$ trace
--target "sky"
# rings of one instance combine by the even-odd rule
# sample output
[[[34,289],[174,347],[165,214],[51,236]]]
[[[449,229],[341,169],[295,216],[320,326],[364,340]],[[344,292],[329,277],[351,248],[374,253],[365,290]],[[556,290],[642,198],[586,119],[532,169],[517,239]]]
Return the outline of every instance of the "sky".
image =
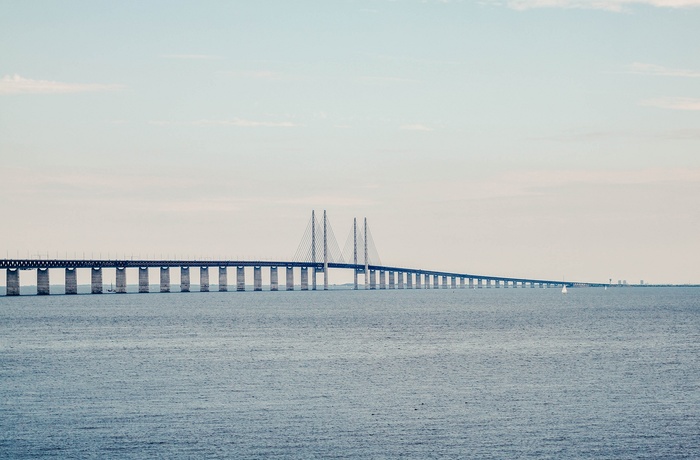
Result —
[[[601,282],[700,283],[700,0],[601,0],[423,1],[419,0],[249,1],[0,1],[0,257],[127,257],[289,259],[294,256],[312,212],[326,210],[341,248],[355,218],[367,218],[381,261],[387,265],[489,275]]]

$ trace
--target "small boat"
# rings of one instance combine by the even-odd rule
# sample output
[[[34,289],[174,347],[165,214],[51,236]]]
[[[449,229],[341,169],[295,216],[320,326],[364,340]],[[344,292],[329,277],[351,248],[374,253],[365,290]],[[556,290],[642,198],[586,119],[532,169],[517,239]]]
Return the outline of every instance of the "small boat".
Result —
[[[565,284],[564,286],[563,284],[562,291],[561,290],[562,294],[567,294],[568,290],[567,292],[567,288]]]

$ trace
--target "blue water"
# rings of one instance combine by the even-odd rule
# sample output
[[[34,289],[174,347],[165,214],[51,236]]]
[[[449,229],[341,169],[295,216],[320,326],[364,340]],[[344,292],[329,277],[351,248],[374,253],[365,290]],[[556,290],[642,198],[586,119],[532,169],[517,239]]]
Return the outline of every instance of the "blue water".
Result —
[[[0,458],[430,458],[700,458],[700,288],[629,288],[625,289],[570,289],[567,296],[554,289],[519,289],[152,294],[98,295],[0,298]]]

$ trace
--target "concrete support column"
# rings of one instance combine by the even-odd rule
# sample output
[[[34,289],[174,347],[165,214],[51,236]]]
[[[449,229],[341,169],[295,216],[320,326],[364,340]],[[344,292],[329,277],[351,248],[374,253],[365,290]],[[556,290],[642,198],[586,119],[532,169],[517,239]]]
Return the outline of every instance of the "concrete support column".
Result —
[[[430,275],[426,274],[424,276],[424,283],[425,289],[429,289],[431,288],[431,284]]]
[[[442,289],[447,289],[448,287],[448,281],[447,276],[443,275],[442,278]]]
[[[315,266],[314,268],[313,266],[311,275],[312,277],[312,290],[316,290],[317,288],[317,270]]]
[[[507,288],[509,287],[509,282],[508,280],[504,280],[504,286],[502,287]]]
[[[262,291],[262,284],[261,267],[255,265],[254,270],[254,291]]]
[[[394,271],[390,271],[388,275],[389,277],[389,289],[395,289],[395,273]]]
[[[469,289],[474,289],[474,278],[469,278]]]
[[[406,288],[409,289],[413,289],[413,279],[414,275],[412,273],[408,272],[406,274]]]
[[[183,292],[190,292],[190,274],[189,267],[180,267],[180,275],[181,280],[180,285],[180,291]]]
[[[358,270],[356,269],[354,269],[354,282],[353,287],[354,285],[354,290],[357,290],[358,288]]]
[[[540,288],[544,288],[544,284],[543,283],[539,283],[539,286]]]
[[[169,267],[160,267],[160,292],[163,293],[170,292],[170,274]]]
[[[208,267],[200,267],[200,292],[209,292],[209,274]]]
[[[126,271],[125,267],[116,267],[116,280],[115,293],[126,293],[126,285],[127,287],[126,278]]]
[[[403,272],[399,272],[397,273],[398,279],[398,289],[404,289],[404,274]]]
[[[483,286],[483,279],[478,279],[477,281],[478,289],[481,289]]]
[[[417,289],[421,289],[421,280],[422,276],[420,273],[416,273],[415,276],[415,288]]]
[[[386,273],[384,270],[380,270],[379,275],[379,288],[382,289],[386,289]]]
[[[454,277],[451,277],[451,287],[452,289],[456,289],[456,277],[452,276]]]
[[[19,275],[20,271],[19,269],[14,269],[8,268],[6,271],[6,296],[16,296],[20,295],[20,279]]]
[[[500,288],[501,286],[501,281],[499,280],[494,280],[495,288]]]
[[[433,275],[433,287],[434,289],[438,289],[439,287],[439,279],[438,275]]]
[[[270,267],[270,290],[273,291],[278,291],[278,268],[276,267]]]
[[[148,267],[139,267],[139,293],[149,293],[149,274]]]
[[[77,294],[77,270],[74,268],[65,268],[65,294]]]
[[[245,267],[243,266],[238,266],[236,271],[237,275],[236,280],[237,280],[236,285],[236,289],[239,293],[245,291]]]
[[[492,286],[492,281],[493,280],[490,279],[486,280],[486,286],[487,288],[491,288]]]
[[[370,270],[370,289],[372,290],[376,289],[376,271],[374,270]]]
[[[465,279],[464,277],[460,277],[460,289],[464,289],[465,287]]]
[[[37,295],[49,295],[50,293],[49,272],[49,268],[37,268]]]
[[[93,267],[91,270],[91,294],[103,294],[102,271],[102,267]]]
[[[300,279],[301,285],[301,290],[308,290],[308,267],[301,267],[301,281]]]
[[[218,288],[219,292],[226,292],[227,290],[227,267],[222,267],[220,266],[218,271],[219,273],[219,279]]]
[[[286,290],[289,291],[293,291],[294,289],[294,276],[293,267],[286,267]]]

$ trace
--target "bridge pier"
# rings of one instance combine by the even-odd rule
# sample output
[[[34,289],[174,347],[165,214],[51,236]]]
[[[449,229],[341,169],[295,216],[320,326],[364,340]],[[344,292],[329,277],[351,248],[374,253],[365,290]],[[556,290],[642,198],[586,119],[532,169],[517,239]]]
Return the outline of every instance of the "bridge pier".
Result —
[[[452,289],[456,289],[456,277],[453,276],[451,279],[451,287]]]
[[[465,287],[465,279],[464,277],[460,277],[460,289],[464,289]]]
[[[354,281],[353,288],[354,290],[358,290],[358,269],[353,269],[354,273]],[[357,262],[355,259],[355,263]]]
[[[209,272],[208,267],[200,267],[200,292],[209,292],[210,285],[209,284]]]
[[[501,281],[499,280],[494,280],[495,289],[496,288],[500,288],[501,286]]]
[[[471,278],[470,276],[468,284],[469,288],[470,289],[474,289],[474,278]]]
[[[127,285],[126,280],[126,271],[125,267],[116,267],[115,279],[116,283],[115,290],[116,293],[126,293],[126,289]]]
[[[477,278],[477,288],[479,289],[483,288],[483,279],[479,278],[478,280]]]
[[[6,296],[16,296],[20,295],[20,270],[17,268],[8,268],[6,271]]]
[[[102,271],[102,267],[92,267],[91,272],[91,294],[102,294],[103,292]]]
[[[149,272],[148,267],[139,267],[139,293],[149,293]]]
[[[437,275],[433,275],[433,289],[438,289],[439,287],[439,276]]]
[[[422,288],[422,284],[421,281],[422,275],[419,273],[415,273],[415,289],[420,289]]]
[[[430,289],[431,287],[431,278],[429,274],[425,274],[424,277],[424,285],[425,289]]]
[[[389,274],[389,289],[395,289],[395,280],[396,272],[392,271],[390,271]]]
[[[447,277],[448,276],[443,275],[442,278],[442,289],[446,289],[448,288]]]
[[[77,294],[77,272],[75,268],[65,268],[65,294],[68,294],[72,295]]]
[[[370,288],[371,290],[375,290],[376,288],[376,271],[372,269],[371,271],[370,269]]]
[[[294,289],[294,278],[293,267],[289,266],[290,267],[286,267],[286,290],[289,291],[293,291]]]
[[[404,272],[399,272],[397,273],[398,279],[398,289],[404,289]]]
[[[259,266],[255,266],[254,269],[254,291],[262,291],[262,284],[261,267]]]
[[[37,268],[37,295],[49,295],[50,293],[49,272],[49,268]]]
[[[218,288],[219,292],[227,292],[227,267],[222,267],[220,266],[218,271],[219,273],[219,279]]]
[[[270,290],[273,291],[278,291],[278,268],[273,266],[274,267],[270,267]]]
[[[183,292],[190,292],[190,274],[189,267],[180,267],[180,279],[181,277],[180,286],[180,291]]]
[[[379,273],[379,288],[383,290],[386,289],[386,273],[384,270],[380,270]]]
[[[312,280],[312,290],[317,290],[317,271],[316,267],[312,267],[312,274],[311,272]]]
[[[308,267],[301,267],[301,276],[300,274],[301,282],[301,290],[305,291],[309,289],[308,284]]]
[[[237,284],[236,291],[241,292],[245,291],[245,267],[243,266],[238,266],[237,269]]]
[[[170,292],[170,274],[169,267],[160,267],[160,292],[165,293]]]

